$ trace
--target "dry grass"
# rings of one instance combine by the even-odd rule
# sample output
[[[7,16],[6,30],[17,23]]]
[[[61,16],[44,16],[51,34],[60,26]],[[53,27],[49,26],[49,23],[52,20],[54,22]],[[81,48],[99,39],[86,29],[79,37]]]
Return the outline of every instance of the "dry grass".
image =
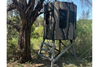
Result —
[[[92,67],[92,61],[88,60],[85,59],[81,57],[81,58],[76,61],[72,55],[70,54],[65,53],[63,56],[58,59],[55,63],[55,67]],[[41,58],[37,59],[35,58],[37,58],[37,54],[36,54],[38,50],[34,51],[36,52],[34,56],[33,57],[32,61],[30,62],[23,63],[23,64],[17,62],[19,61],[10,61],[7,63],[7,67],[50,67],[50,61],[44,58],[39,57]]]

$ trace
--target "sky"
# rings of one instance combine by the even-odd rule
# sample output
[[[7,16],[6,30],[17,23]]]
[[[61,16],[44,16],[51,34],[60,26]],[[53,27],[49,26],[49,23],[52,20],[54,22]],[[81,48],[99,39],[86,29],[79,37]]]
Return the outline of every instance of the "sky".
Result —
[[[79,20],[79,18],[80,18],[83,11],[84,9],[85,13],[89,8],[90,14],[89,12],[89,18],[87,19],[92,19],[92,8],[85,7],[87,6],[83,7],[82,6],[79,0],[73,0],[73,3],[77,5],[77,20]],[[65,0],[57,0],[59,1],[66,1],[67,3],[68,0],[67,1]],[[43,14],[40,16],[45,16]],[[91,1],[93,0],[89,0]],[[28,3],[28,0],[27,1]],[[72,0],[69,0],[70,1]]]
[[[83,7],[82,6],[82,5],[79,0],[74,0],[73,3],[77,5],[77,20],[80,18],[83,11],[84,9],[85,13],[89,8],[90,14],[89,12],[89,19],[92,19],[92,8],[85,7],[87,6]],[[66,0],[58,0],[60,1],[64,1]],[[90,0],[91,2],[93,1],[91,0]],[[70,1],[71,0],[69,0],[69,1]],[[68,1],[66,1],[66,2],[67,2]]]
[[[92,8],[85,7],[87,6],[83,7],[82,6],[79,1],[80,0],[74,0],[73,3],[77,5],[77,20],[79,20],[79,18],[80,18],[83,11],[84,9],[85,13],[89,8],[90,14],[89,12],[89,18],[87,19],[92,19]],[[60,1],[64,1],[66,0],[58,0]],[[40,15],[43,16],[43,15],[44,14]],[[91,0],[91,1],[92,1],[93,0]],[[66,1],[66,2],[67,2],[68,1]]]
[[[83,8],[81,4],[80,3],[80,2],[73,1],[75,2],[73,3],[77,5],[77,21],[79,19],[81,15],[83,10],[86,11],[89,9],[90,13],[89,14],[89,19],[92,19],[92,8],[84,7]]]

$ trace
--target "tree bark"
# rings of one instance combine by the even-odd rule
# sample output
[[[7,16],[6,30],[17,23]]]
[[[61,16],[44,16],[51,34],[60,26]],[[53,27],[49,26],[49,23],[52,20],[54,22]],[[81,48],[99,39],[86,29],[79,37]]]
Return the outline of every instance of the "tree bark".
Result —
[[[11,25],[17,29],[18,29],[19,33],[19,38],[18,42],[19,48],[18,47],[19,58],[19,62],[22,63],[26,62],[31,60],[31,52],[30,45],[30,41],[31,27],[34,22],[38,16],[42,13],[44,12],[39,13],[42,8],[43,8],[43,4],[44,0],[39,0],[36,6],[35,5],[35,1],[37,0],[29,0],[29,4],[26,3],[26,0],[19,0],[19,2],[16,0],[11,0],[14,2],[8,6],[7,7],[7,12],[13,10],[13,9],[17,9],[19,12],[22,23],[21,21],[20,26],[15,25],[12,21],[7,22],[9,21],[6,22]]]
[[[31,60],[31,55],[30,42],[30,38],[31,30],[31,26],[28,24],[24,24],[26,25],[21,24],[20,26],[19,37],[19,42],[18,40],[19,46],[19,50],[18,48],[19,56],[19,62],[22,63],[26,62]],[[26,22],[28,23],[27,20]]]

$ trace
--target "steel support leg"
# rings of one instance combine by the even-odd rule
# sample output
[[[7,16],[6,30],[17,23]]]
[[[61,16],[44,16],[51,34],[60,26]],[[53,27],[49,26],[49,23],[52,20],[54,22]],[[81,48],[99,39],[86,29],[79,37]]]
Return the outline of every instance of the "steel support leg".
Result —
[[[37,59],[39,56],[40,53],[41,55],[41,50],[43,46],[43,44],[44,43],[45,39],[43,39],[43,42],[42,40],[43,43],[41,43],[41,44],[40,48],[38,52],[38,56]]]
[[[59,40],[59,55],[61,52],[61,40]]]
[[[72,49],[73,47],[73,53],[76,60],[77,58],[75,50],[74,45],[72,40],[70,40],[71,44],[73,44]]]
[[[58,60],[69,48],[74,44],[70,44],[67,48],[60,53],[54,60],[55,63],[57,59]]]
[[[54,60],[53,62],[54,58],[54,53],[55,41],[53,39],[52,44],[52,49],[51,60],[51,67],[54,67]]]
[[[72,48],[73,46],[73,51],[75,59],[77,59],[76,52],[75,53],[74,43],[73,45]]]

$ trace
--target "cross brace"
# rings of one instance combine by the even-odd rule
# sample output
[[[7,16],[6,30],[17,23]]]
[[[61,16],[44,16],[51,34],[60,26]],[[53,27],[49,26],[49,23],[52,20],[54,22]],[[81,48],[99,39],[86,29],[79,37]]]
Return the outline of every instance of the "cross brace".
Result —
[[[38,53],[38,55],[43,57],[51,61],[51,67],[54,67],[54,63],[68,50],[74,55],[75,59],[77,59],[76,53],[75,50],[74,45],[72,41],[73,40],[70,40],[71,44],[68,46],[66,46],[60,39],[59,42],[59,49],[58,51],[55,47],[55,42],[56,41],[52,40],[52,44],[48,44],[43,42],[46,40],[42,40],[44,41],[41,43],[40,49]],[[51,53],[51,58],[43,55],[44,54],[41,54],[42,49],[43,50],[46,51],[50,53]],[[45,45],[46,45],[52,48],[51,50],[44,49],[42,48],[44,44]],[[54,52],[55,48],[58,52],[59,50],[59,55],[58,56],[54,58],[54,54],[55,50]],[[67,48],[61,52],[61,44],[65,47]],[[73,47],[73,52],[72,52],[68,49],[71,47]]]

